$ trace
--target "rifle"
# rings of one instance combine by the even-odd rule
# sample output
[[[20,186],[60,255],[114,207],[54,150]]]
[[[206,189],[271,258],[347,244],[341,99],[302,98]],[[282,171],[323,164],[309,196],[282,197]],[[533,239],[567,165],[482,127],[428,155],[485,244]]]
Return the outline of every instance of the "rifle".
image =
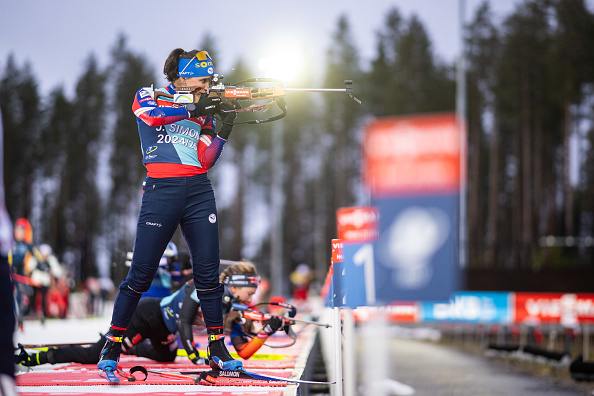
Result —
[[[264,302],[256,305],[276,305],[290,310],[289,315],[290,316],[276,315],[281,318],[287,323],[291,325],[296,324],[309,324],[327,328],[332,327],[330,324],[322,323],[315,321],[299,319],[295,319],[291,314],[295,315],[296,313],[295,307],[289,304],[273,302]],[[265,313],[253,308],[255,306],[250,306],[238,303],[233,303],[231,309],[242,313],[243,317],[255,321],[260,321],[262,322],[270,319],[273,315]]]
[[[271,348],[283,348],[291,346],[295,344],[297,340],[297,334],[293,331],[292,326],[297,323],[305,324],[306,325],[311,324],[324,327],[331,327],[330,325],[321,323],[314,321],[303,320],[294,318],[297,312],[296,307],[290,304],[279,302],[264,302],[249,306],[239,303],[233,303],[230,309],[240,312],[243,318],[255,321],[263,322],[268,320],[275,316],[282,318],[284,324],[283,329],[286,334],[292,341],[287,344],[281,345],[264,343]],[[273,315],[256,310],[255,308],[260,305],[272,305],[280,307],[286,310],[288,316],[282,315]],[[252,338],[257,335],[248,331],[245,333],[248,337]]]
[[[279,80],[268,78],[251,78],[232,85],[225,85],[222,81],[224,76],[216,73],[213,77],[213,85],[210,89],[208,95],[212,97],[217,96],[223,100],[232,101],[236,108],[229,110],[223,110],[223,112],[263,112],[275,105],[281,111],[273,116],[263,119],[236,121],[233,125],[250,124],[262,124],[282,119],[288,114],[284,98],[287,94],[320,92],[321,93],[345,93],[358,104],[362,103],[360,99],[353,95],[352,80],[344,80],[344,88],[293,88],[287,87]],[[199,97],[190,92],[180,91],[174,95],[155,91],[151,88],[155,93],[155,98],[162,96],[172,99],[174,103],[184,105],[198,102]],[[253,102],[246,106],[241,106],[241,101]]]

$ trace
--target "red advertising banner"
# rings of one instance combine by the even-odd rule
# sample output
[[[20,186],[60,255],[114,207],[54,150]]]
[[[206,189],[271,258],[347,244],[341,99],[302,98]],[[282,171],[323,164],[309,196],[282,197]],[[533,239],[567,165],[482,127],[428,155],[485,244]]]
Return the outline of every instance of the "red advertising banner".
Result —
[[[374,315],[380,313],[387,313],[388,319],[390,322],[403,323],[415,323],[419,322],[420,314],[420,309],[418,304],[414,302],[404,302],[400,303],[395,303],[381,308],[375,307],[358,307],[353,311],[355,319],[358,323],[364,322],[370,319]]]
[[[414,303],[396,303],[387,307],[389,320],[393,322],[404,323],[415,323],[419,321],[420,314],[420,310],[418,304]]]
[[[340,239],[332,239],[331,242],[331,264],[333,264],[339,262],[343,262],[343,258],[342,243]]]
[[[376,208],[370,207],[347,207],[337,209],[337,230],[338,236],[341,242],[362,243],[372,241],[377,239],[377,231],[378,213]]]
[[[374,196],[398,194],[448,192],[458,190],[461,178],[460,171],[461,139],[462,129],[453,113],[404,117],[387,117],[373,121],[366,129],[364,141],[364,180]]]
[[[531,293],[515,293],[515,322],[520,323],[539,324],[543,323],[560,324],[567,326],[573,326],[579,323],[594,323],[594,294]]]

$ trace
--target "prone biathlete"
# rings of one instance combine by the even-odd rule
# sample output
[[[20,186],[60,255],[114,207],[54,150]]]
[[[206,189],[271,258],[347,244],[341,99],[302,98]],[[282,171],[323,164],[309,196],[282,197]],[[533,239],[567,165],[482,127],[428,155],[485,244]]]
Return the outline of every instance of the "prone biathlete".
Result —
[[[203,313],[192,279],[172,295],[161,299],[155,298],[143,298],[139,303],[122,341],[122,351],[127,354],[145,357],[161,362],[171,362],[176,359],[178,346],[177,334],[188,358],[195,364],[200,363],[200,357],[194,342],[192,326],[203,323]],[[259,283],[259,278],[253,264],[249,262],[239,262],[226,268],[220,275],[220,282],[225,285],[222,300],[225,317],[226,330],[231,336],[232,344],[240,357],[248,359],[261,348],[267,338],[284,325],[283,318],[273,317],[264,323],[262,328],[255,337],[247,337],[253,331],[249,323],[243,323],[232,309],[232,303],[250,304]],[[93,344],[51,347],[46,351],[27,353],[23,349],[17,357],[19,363],[26,366],[35,366],[41,364],[74,363],[93,364],[99,361],[99,353],[105,341],[103,338]]]

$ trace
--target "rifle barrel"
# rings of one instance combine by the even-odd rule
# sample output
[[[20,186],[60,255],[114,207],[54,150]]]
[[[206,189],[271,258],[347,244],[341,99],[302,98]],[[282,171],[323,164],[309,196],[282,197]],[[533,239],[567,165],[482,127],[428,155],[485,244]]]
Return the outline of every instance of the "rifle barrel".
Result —
[[[296,323],[310,324],[319,326],[327,328],[333,327],[330,324],[322,323],[316,321],[312,321],[308,320],[291,318],[285,317],[287,319]]]

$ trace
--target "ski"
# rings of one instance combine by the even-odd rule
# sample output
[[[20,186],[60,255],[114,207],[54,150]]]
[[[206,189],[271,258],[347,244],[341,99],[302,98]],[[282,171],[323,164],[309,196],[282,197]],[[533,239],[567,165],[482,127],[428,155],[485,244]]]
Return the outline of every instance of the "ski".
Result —
[[[109,383],[115,384],[119,384],[120,380],[118,376],[117,377],[116,372],[110,369],[106,368],[107,369],[99,369],[99,375],[103,378],[107,379]]]
[[[298,384],[307,384],[328,385],[335,384],[337,381],[330,381],[326,382],[322,381],[312,381],[296,379],[287,378],[268,375],[259,374],[254,372],[243,369],[244,370],[237,370],[252,377],[256,379],[266,380],[271,381],[280,381]]]
[[[223,372],[227,374],[231,372],[235,372],[242,373],[252,378],[260,380],[271,381],[277,381],[293,383],[306,384],[328,385],[335,384],[336,381],[323,382],[317,381],[312,381],[293,379],[281,377],[259,374],[251,371],[243,370],[235,370],[233,371],[229,370],[223,371],[211,370],[209,371],[180,371],[179,373],[182,375],[203,375],[206,373],[219,372]]]
[[[152,370],[148,369],[147,372],[153,374],[166,378],[179,379],[188,381],[194,384],[213,386],[265,386],[278,387],[287,385],[287,381],[266,380],[256,379],[249,375],[240,372],[236,370],[219,370],[197,371],[169,372]],[[197,375],[195,378],[191,375]]]
[[[197,379],[188,375],[184,375],[187,373],[181,373],[169,372],[159,371],[147,369],[147,373],[149,373],[157,375],[165,378],[180,379],[181,379],[190,381],[195,384]],[[196,374],[199,372],[194,372],[192,373]],[[137,366],[135,367],[139,367],[141,366]]]
[[[260,378],[256,378],[239,370],[210,370],[201,372],[195,381],[200,385],[215,386],[255,386],[278,387],[283,387],[288,385],[288,381],[280,381]]]
[[[142,366],[135,366],[130,369],[130,376],[135,379],[127,379],[131,381],[137,380],[131,375],[135,372],[142,372],[145,376],[144,381],[149,373],[165,377],[177,379],[182,379],[205,385],[245,385],[256,384],[262,386],[283,386],[288,383],[299,384],[328,385],[336,384],[336,381],[330,381],[326,382],[320,381],[312,381],[288,378],[261,374],[243,369],[239,370],[218,370],[196,371],[185,371],[169,372],[147,369]],[[197,374],[198,378],[190,377]],[[256,383],[249,381],[255,379]]]
[[[116,384],[120,382],[120,377],[124,378],[129,382],[141,381],[145,381],[148,375],[148,370],[142,366],[135,366],[131,368],[127,371],[118,366],[116,367],[109,366],[104,368],[99,368],[99,372],[100,376],[107,379],[111,383]],[[141,378],[138,378],[133,374],[140,372],[145,377]]]

